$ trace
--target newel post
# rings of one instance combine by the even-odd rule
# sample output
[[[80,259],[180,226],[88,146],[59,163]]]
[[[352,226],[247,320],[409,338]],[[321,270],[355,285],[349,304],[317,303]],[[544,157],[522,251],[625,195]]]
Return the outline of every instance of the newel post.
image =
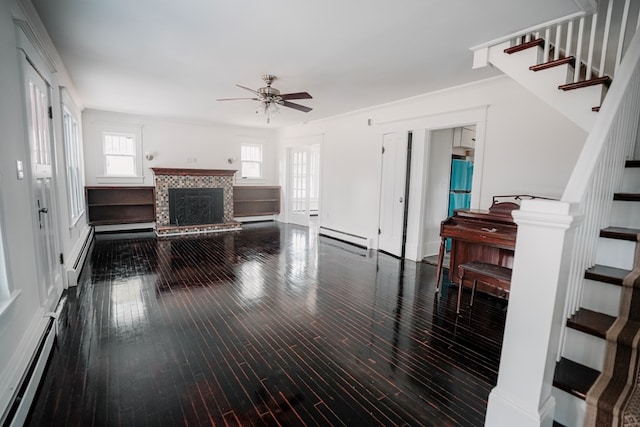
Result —
[[[493,427],[512,426],[527,427],[552,426],[556,400],[551,395],[554,371],[559,345],[559,338],[564,321],[563,314],[570,265],[569,261],[576,223],[575,206],[564,202],[535,199],[523,201],[520,209],[512,213],[518,227],[510,295],[497,386],[490,392],[485,426]]]

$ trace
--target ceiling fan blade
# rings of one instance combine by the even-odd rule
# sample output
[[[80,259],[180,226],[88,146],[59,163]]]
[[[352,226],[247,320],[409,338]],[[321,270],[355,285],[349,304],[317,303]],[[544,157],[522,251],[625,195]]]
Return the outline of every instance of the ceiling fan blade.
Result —
[[[284,100],[295,99],[312,99],[312,97],[309,93],[305,92],[299,92],[297,93],[280,94],[279,96]]]
[[[298,104],[286,101],[283,101],[282,104],[284,106],[295,109],[300,111],[307,112],[311,111],[313,109],[309,107],[308,107]]]
[[[216,99],[216,101],[220,101],[237,100],[260,100],[257,98],[223,98],[221,99]]]
[[[237,84],[235,85],[238,87],[247,90],[257,95],[261,95],[257,91],[247,87]]]

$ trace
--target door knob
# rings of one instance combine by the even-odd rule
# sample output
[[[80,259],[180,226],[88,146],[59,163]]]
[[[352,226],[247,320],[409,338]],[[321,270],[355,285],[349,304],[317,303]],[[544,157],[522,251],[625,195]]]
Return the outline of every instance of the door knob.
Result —
[[[403,203],[403,197],[400,197],[399,200],[400,203]]]
[[[47,207],[43,207],[39,209],[39,212],[42,213],[48,213],[48,209]]]

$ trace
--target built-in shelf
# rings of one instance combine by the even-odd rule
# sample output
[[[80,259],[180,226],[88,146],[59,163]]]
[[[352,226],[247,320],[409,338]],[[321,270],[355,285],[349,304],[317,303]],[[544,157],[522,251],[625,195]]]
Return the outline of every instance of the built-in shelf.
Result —
[[[280,213],[280,204],[281,200],[280,196],[281,188],[278,186],[234,186],[234,217],[260,216],[267,215],[274,215]]]
[[[114,187],[101,186],[99,187],[85,187],[88,219],[88,222],[92,225],[103,225],[136,223],[155,222],[155,187],[132,187],[124,186]]]

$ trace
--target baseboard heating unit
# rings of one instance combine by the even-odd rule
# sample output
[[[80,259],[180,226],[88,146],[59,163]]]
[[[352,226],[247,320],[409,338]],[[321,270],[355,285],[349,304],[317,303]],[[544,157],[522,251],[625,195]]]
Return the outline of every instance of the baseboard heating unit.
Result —
[[[56,336],[54,322],[57,320],[50,316],[47,325],[40,339],[36,350],[29,362],[26,371],[22,377],[14,397],[5,414],[0,421],[2,427],[16,427],[23,426],[29,412],[33,400],[36,393],[47,364]]]
[[[319,233],[320,235],[332,238],[349,243],[367,249],[371,249],[370,239],[360,236],[321,226],[319,228]]]
[[[93,242],[94,232],[94,228],[90,227],[88,232],[80,247],[76,252],[73,258],[73,263],[68,266],[66,270],[68,287],[77,286],[79,277],[88,253]]]

